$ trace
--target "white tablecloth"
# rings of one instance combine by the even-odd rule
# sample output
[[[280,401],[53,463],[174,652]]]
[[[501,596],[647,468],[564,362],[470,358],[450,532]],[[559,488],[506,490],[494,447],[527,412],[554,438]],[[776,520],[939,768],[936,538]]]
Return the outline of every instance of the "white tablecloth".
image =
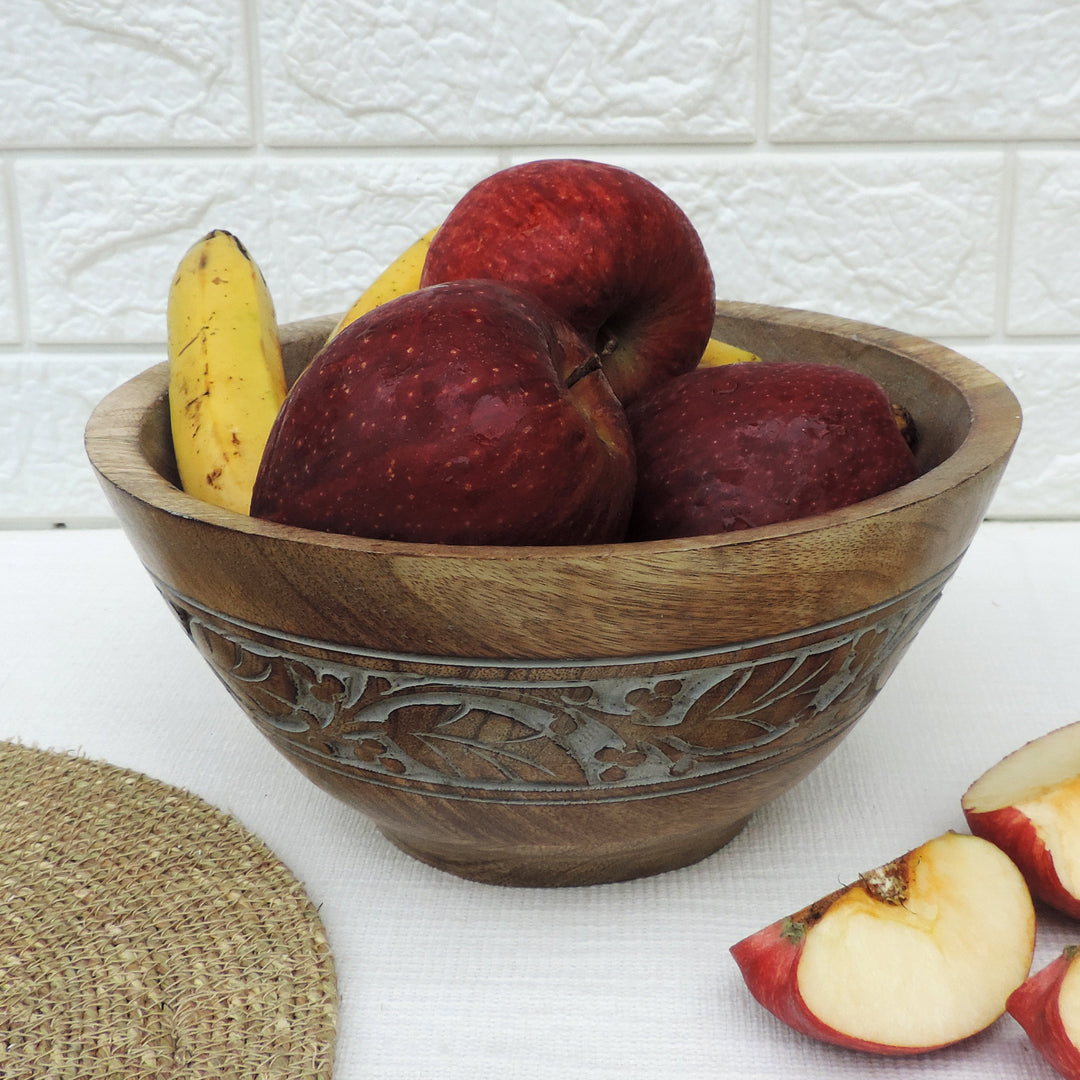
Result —
[[[786,1029],[751,999],[727,950],[736,940],[947,829],[964,829],[959,796],[982,770],[1026,740],[1080,717],[1080,523],[985,523],[939,605],[880,697],[836,752],[796,789],[759,813],[729,847],[694,867],[629,883],[569,890],[509,889],[469,883],[417,863],[390,846],[365,819],[315,788],[278,755],[239,711],[179,629],[119,530],[0,532],[0,738],[111,761],[197,793],[257,833],[305,885],[327,926],[341,994],[337,1080],[604,1080],[699,1080],[916,1076],[1024,1079],[1053,1077],[1010,1016],[968,1042],[919,1058],[883,1059],[817,1044]],[[1041,912],[1035,967],[1080,937],[1080,925]]]

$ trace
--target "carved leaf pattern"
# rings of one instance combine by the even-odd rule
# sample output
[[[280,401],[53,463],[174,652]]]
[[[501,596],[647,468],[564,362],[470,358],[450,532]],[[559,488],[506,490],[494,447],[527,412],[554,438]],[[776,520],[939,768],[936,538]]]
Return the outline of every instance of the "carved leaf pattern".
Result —
[[[189,610],[177,609],[188,633],[237,701],[266,734],[290,751],[339,767],[426,783],[539,789],[639,785],[700,776],[719,782],[780,754],[801,753],[819,741],[834,738],[858,718],[881,686],[875,674],[912,639],[938,596],[935,592],[873,623],[764,656],[646,676],[635,674],[553,683],[528,683],[509,675],[504,679],[438,678],[422,671],[378,670],[350,657],[326,661],[264,645],[241,629]]]

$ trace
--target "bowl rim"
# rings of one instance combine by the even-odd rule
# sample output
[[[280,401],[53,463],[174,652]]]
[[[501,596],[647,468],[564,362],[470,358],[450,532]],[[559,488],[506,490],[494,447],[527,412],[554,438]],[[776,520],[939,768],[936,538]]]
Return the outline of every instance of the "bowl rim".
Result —
[[[624,557],[639,554],[707,550],[745,545],[759,539],[775,539],[823,530],[840,523],[872,519],[932,498],[991,467],[1010,453],[1019,435],[1022,418],[1019,402],[1004,381],[974,360],[929,339],[869,323],[803,309],[718,300],[718,316],[769,323],[788,329],[804,329],[854,341],[861,345],[897,354],[943,378],[961,394],[969,414],[969,426],[959,446],[945,459],[905,485],[866,500],[824,513],[732,532],[657,540],[557,546],[463,545],[397,541],[330,533],[259,519],[208,503],[181,490],[155,469],[140,450],[140,439],[149,415],[168,394],[168,362],[158,362],[115,388],[95,406],[86,424],[84,446],[94,470],[110,484],[139,501],[175,517],[194,520],[224,529],[314,546],[399,557],[513,561]],[[292,332],[335,325],[336,316],[282,323],[283,338]]]

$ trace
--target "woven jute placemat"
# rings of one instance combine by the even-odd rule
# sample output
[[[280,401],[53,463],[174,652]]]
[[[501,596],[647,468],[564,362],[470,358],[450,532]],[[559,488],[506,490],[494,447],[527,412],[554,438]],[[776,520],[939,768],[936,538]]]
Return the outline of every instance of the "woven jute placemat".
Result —
[[[261,841],[230,817],[189,793],[107,763],[0,742],[0,1075],[7,1080],[175,1078],[330,1080],[336,1031],[337,999],[333,962],[320,919],[300,883]]]

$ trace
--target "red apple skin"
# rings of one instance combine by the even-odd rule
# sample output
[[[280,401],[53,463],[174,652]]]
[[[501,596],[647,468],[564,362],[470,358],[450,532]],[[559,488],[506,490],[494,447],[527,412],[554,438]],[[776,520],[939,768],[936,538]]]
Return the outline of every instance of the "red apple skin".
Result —
[[[452,209],[432,240],[421,275],[421,285],[463,278],[490,278],[513,282],[533,292],[571,324],[602,357],[605,371],[618,397],[625,405],[650,387],[696,366],[708,341],[715,313],[714,280],[702,241],[686,214],[661,189],[632,171],[604,163],[574,159],[550,159],[516,165],[485,178],[468,191]]]
[[[1077,954],[1077,946],[1070,946],[1052,962],[1030,977],[1010,995],[1007,1001],[1007,1010],[1025,1031],[1033,1045],[1050,1065],[1068,1080],[1080,1080],[1080,1052],[1068,1036],[1059,1009],[1059,997],[1063,981]]]
[[[1013,806],[980,812],[964,807],[965,818],[971,832],[993,843],[1009,856],[1020,870],[1033,896],[1052,908],[1070,917],[1080,919],[1080,900],[1067,890],[1058,876],[1052,854],[1040,838],[1035,827],[1027,816]]]
[[[407,293],[366,314],[330,340],[293,385],[271,431],[253,490],[251,515],[310,529],[402,541],[454,544],[535,545],[586,544],[619,540],[625,531],[635,481],[632,446],[621,406],[582,339],[529,293],[494,281],[460,281]],[[591,372],[566,385],[583,366]]]
[[[844,887],[818,901],[801,912],[767,926],[732,946],[730,951],[752,996],[765,1008],[792,1029],[814,1039],[853,1050],[888,1056],[910,1056],[924,1053],[941,1047],[898,1047],[861,1039],[839,1032],[819,1019],[808,1009],[798,989],[797,972],[806,932],[822,917],[834,901],[845,893],[849,887]]]
[[[920,473],[916,458],[896,422],[893,408],[881,387],[867,375],[836,366],[794,362],[767,362],[700,368],[666,382],[632,404],[627,411],[638,461],[637,495],[629,534],[632,540],[650,540],[721,533],[807,517],[866,499],[909,482]]]

